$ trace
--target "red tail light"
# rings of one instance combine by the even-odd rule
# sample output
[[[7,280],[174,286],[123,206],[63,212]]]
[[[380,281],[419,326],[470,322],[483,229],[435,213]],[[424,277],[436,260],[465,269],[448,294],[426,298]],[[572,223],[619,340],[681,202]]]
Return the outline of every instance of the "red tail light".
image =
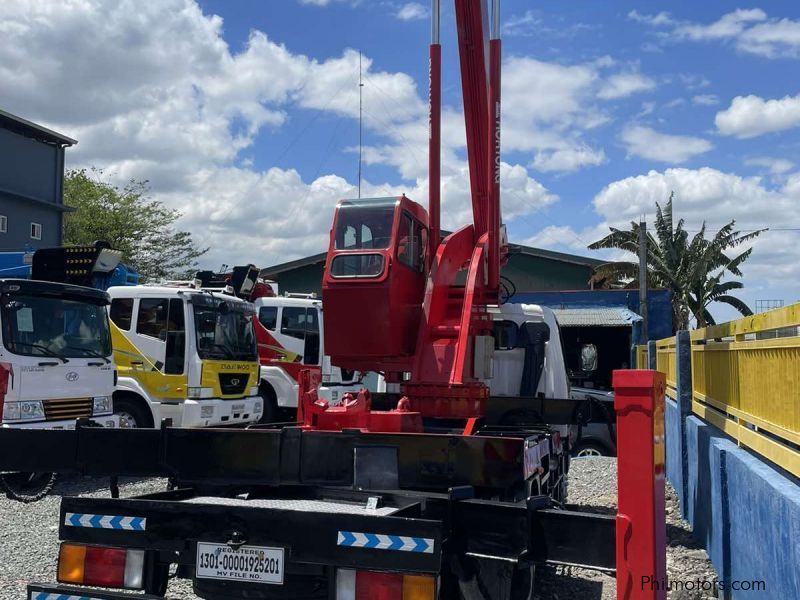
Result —
[[[337,569],[336,586],[336,600],[435,600],[437,592],[437,581],[435,577],[424,575],[406,575],[395,573],[389,573],[366,571],[357,571],[349,569]]]
[[[144,550],[117,548],[66,543],[62,543],[59,551],[58,582],[116,588],[139,589],[143,588],[144,561]]]
[[[8,391],[9,383],[13,376],[13,366],[9,363],[0,362],[0,422],[2,422],[3,408],[5,397]]]
[[[399,574],[394,574],[364,571],[358,571],[356,578],[356,600],[403,600],[403,576]]]

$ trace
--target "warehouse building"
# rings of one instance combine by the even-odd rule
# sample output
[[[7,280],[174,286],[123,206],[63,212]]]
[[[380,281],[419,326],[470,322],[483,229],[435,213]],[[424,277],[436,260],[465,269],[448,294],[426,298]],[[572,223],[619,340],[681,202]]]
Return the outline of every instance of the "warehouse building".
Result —
[[[0,110],[0,251],[19,251],[27,249],[62,245],[63,214],[70,210],[63,202],[64,158],[65,148],[77,144],[75,140],[4,111]]]

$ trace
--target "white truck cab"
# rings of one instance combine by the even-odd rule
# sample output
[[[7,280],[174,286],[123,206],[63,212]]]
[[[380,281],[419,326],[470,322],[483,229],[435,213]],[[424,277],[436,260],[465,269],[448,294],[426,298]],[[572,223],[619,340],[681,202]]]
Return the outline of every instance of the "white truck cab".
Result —
[[[299,371],[306,366],[320,367],[322,383],[317,395],[332,405],[338,404],[345,393],[358,391],[362,386],[360,372],[348,371],[331,364],[330,358],[325,354],[322,301],[311,294],[293,294],[289,295],[258,298],[255,302],[258,323],[256,327],[261,365],[261,391],[266,403],[275,402],[275,408],[293,409],[297,407]],[[271,409],[265,408],[265,416]]]
[[[114,396],[114,411],[121,419],[120,425],[129,427],[156,426],[163,418],[172,418],[174,426],[199,427],[255,423],[261,418],[264,403],[258,393],[258,363],[253,323],[254,308],[252,304],[234,296],[185,286],[135,286],[109,287],[111,328],[115,361],[120,372]]]
[[[65,429],[74,428],[77,418],[90,418],[97,424],[114,428],[119,420],[112,413],[112,395],[116,379],[106,307],[109,300],[106,292],[81,286],[43,281],[16,279],[0,279],[0,411],[2,428],[34,428]]]

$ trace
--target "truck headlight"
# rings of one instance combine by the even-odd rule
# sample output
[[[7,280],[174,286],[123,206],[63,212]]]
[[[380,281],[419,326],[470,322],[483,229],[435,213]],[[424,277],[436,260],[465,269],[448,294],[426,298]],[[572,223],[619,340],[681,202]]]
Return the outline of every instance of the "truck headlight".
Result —
[[[261,414],[263,411],[263,406],[261,401],[257,401],[254,406],[254,414]]]
[[[5,403],[3,407],[3,421],[22,421],[44,420],[44,414],[43,407],[41,401],[24,401],[18,402]]]
[[[191,399],[209,398],[213,397],[213,388],[205,387],[187,387],[187,397]]]
[[[93,415],[99,415],[108,414],[113,412],[113,407],[112,400],[110,396],[98,396],[93,398]]]
[[[253,386],[249,388],[249,395],[252,396],[257,396],[259,393],[259,389],[257,386]]]

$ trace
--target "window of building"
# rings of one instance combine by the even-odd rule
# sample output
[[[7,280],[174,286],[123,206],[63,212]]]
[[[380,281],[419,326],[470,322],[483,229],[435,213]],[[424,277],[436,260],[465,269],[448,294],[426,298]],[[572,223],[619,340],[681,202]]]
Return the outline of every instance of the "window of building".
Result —
[[[133,298],[118,298],[112,300],[110,308],[110,319],[119,328],[127,331],[130,330],[132,317],[133,305]]]
[[[39,223],[31,222],[30,236],[32,239],[41,240],[42,236],[42,225]]]
[[[5,215],[0,215],[0,233],[6,233],[7,231],[7,216]]]

